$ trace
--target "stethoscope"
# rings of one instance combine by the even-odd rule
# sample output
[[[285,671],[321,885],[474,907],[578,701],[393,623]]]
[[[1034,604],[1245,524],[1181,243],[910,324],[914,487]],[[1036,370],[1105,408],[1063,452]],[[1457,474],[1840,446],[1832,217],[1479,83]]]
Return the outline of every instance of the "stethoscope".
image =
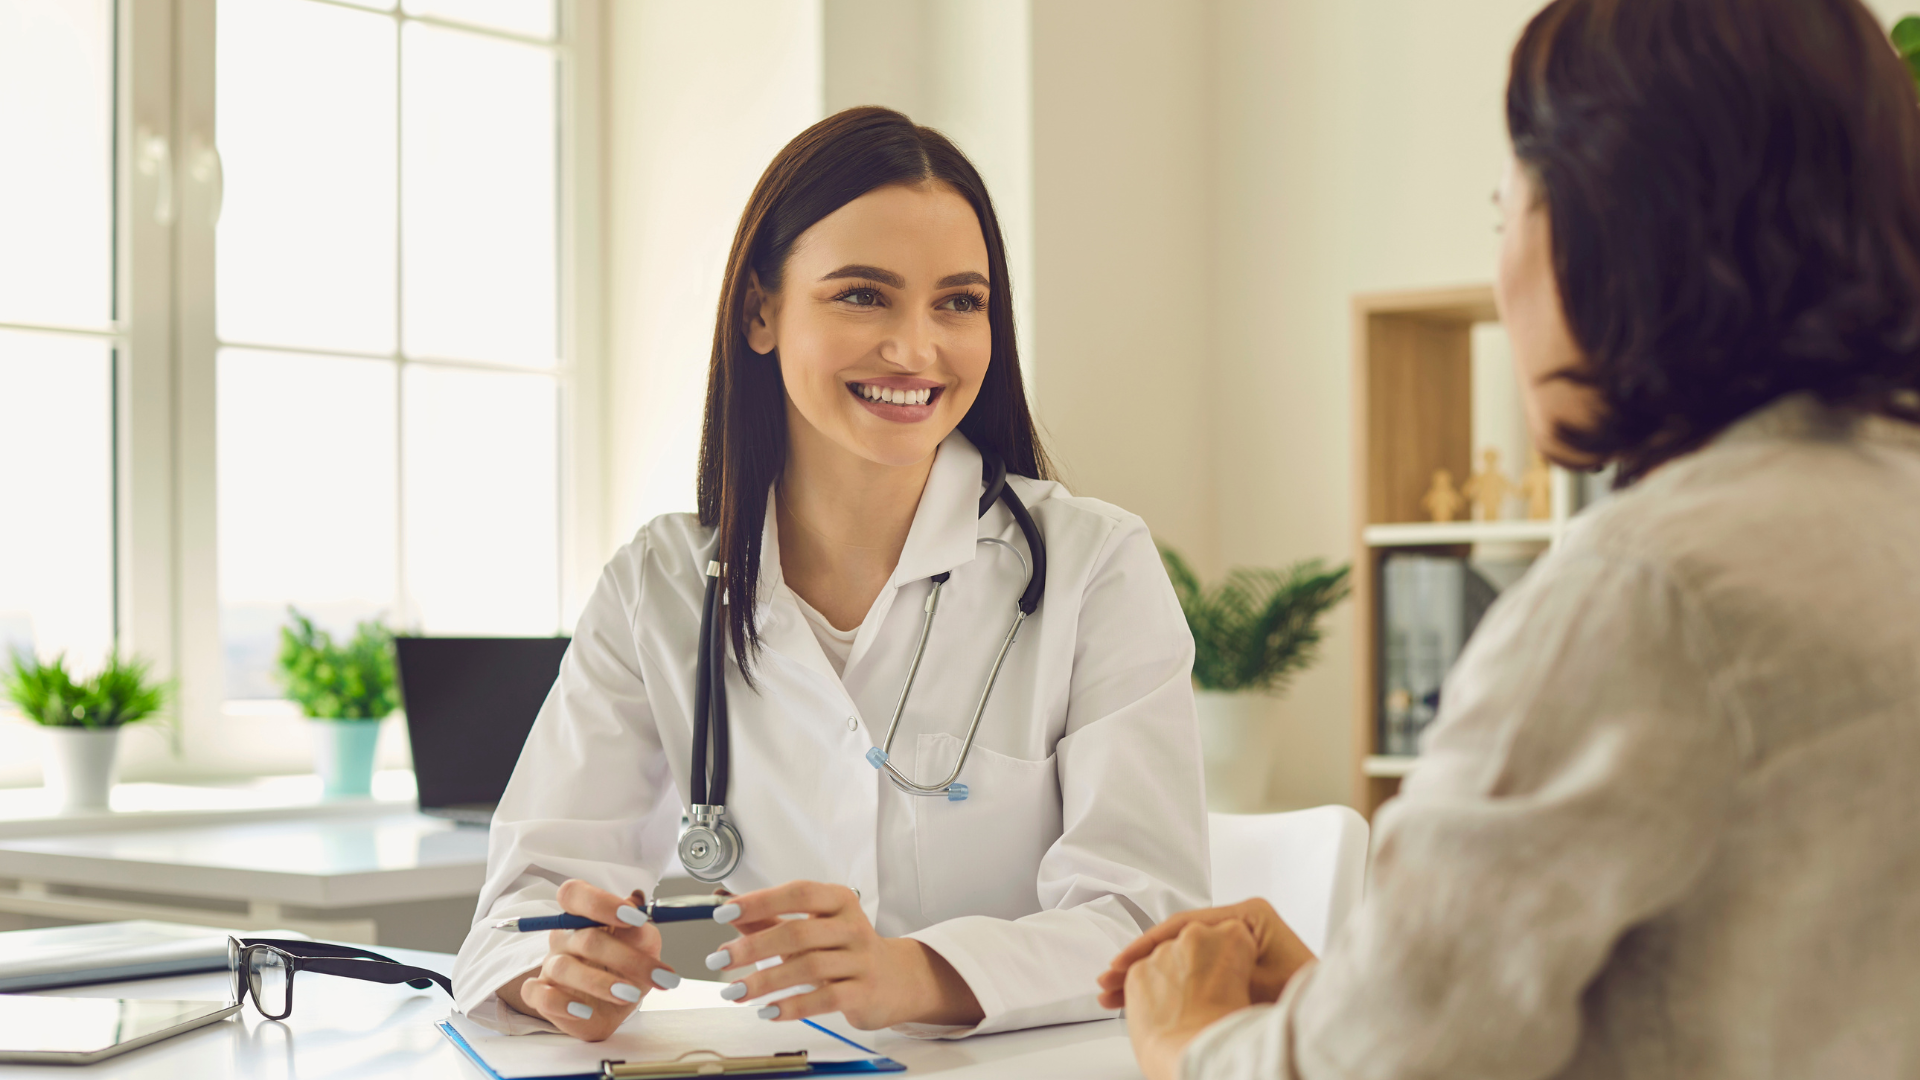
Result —
[[[730,759],[725,676],[725,636],[713,632],[720,606],[721,563],[708,562],[697,655],[690,811],[682,820],[677,852],[689,876],[708,884],[721,881],[737,867],[744,845],[740,833],[724,815]],[[986,484],[976,515],[983,517],[996,501],[1004,502],[1024,536],[1032,559],[1030,565],[1014,546],[998,538],[983,538],[977,542],[1004,546],[1020,558],[1028,573],[1027,584],[1017,603],[1015,615],[989,671],[955,765],[943,781],[930,785],[919,784],[890,761],[890,750],[926,648],[942,588],[950,578],[951,570],[933,576],[918,642],[882,745],[868,749],[866,759],[901,791],[915,796],[943,796],[954,803],[968,798],[968,787],[957,780],[970,752],[997,677],[1024,621],[1036,610],[1046,587],[1046,556],[1044,540],[1030,513],[1006,482],[1005,463],[989,458],[984,464]]]

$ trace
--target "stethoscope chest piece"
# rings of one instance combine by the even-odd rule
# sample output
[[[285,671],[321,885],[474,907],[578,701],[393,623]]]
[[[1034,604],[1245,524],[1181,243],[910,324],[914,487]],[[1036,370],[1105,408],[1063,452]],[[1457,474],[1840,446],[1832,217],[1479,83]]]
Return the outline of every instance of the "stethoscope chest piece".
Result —
[[[740,834],[733,824],[724,818],[724,808],[708,805],[694,805],[690,816],[684,819],[678,842],[678,856],[689,876],[706,883],[720,882],[735,869],[739,862],[743,846]]]

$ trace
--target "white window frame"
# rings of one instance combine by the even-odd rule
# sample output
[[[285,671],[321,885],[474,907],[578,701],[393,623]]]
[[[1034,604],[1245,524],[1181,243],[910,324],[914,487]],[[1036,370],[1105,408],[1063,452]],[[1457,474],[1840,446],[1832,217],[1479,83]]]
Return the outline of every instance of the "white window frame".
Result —
[[[156,778],[239,776],[304,768],[305,743],[290,726],[226,712],[218,591],[214,294],[215,214],[220,185],[214,96],[216,0],[118,0],[116,176],[116,404],[115,625],[120,647],[150,659],[176,682],[180,720],[173,759],[146,762],[135,771]],[[604,403],[602,107],[604,0],[556,0],[559,35],[551,44],[558,59],[558,265],[559,367],[560,405],[560,618],[570,627],[591,588],[604,555]],[[170,149],[171,215],[155,212],[164,181],[135,168],[137,143],[157,137]],[[518,40],[518,35],[447,24]]]

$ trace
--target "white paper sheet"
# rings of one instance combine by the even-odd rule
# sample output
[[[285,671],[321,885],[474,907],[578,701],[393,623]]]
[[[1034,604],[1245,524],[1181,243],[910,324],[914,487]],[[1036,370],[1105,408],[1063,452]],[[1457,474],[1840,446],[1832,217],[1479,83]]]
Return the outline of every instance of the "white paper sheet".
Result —
[[[806,1050],[812,1062],[850,1062],[879,1057],[803,1023],[761,1020],[751,1007],[639,1010],[608,1039],[594,1044],[557,1034],[502,1036],[455,1014],[448,1021],[495,1073],[506,1079],[599,1074],[602,1060],[656,1061],[674,1058],[692,1050],[710,1050],[729,1056],[758,1056]]]

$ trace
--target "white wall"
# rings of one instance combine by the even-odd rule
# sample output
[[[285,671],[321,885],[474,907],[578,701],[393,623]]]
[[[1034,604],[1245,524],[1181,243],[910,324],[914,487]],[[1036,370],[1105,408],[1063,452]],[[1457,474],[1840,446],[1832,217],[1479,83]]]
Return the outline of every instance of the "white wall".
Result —
[[[608,316],[608,554],[654,515],[694,508],[694,473],[716,305],[731,239],[754,183],[780,147],[821,116],[821,12],[818,0],[734,0],[713,4],[623,0],[608,5],[606,149]]]
[[[1158,536],[1210,568],[1215,562],[1218,504],[1210,430],[1217,401],[1240,390],[1219,383],[1213,361],[1210,67],[1210,25],[1205,4],[1143,0],[1046,0],[1033,6],[1033,118],[1035,217],[1036,362],[1040,419],[1067,481],[1080,493],[1103,498],[1141,515]]]

